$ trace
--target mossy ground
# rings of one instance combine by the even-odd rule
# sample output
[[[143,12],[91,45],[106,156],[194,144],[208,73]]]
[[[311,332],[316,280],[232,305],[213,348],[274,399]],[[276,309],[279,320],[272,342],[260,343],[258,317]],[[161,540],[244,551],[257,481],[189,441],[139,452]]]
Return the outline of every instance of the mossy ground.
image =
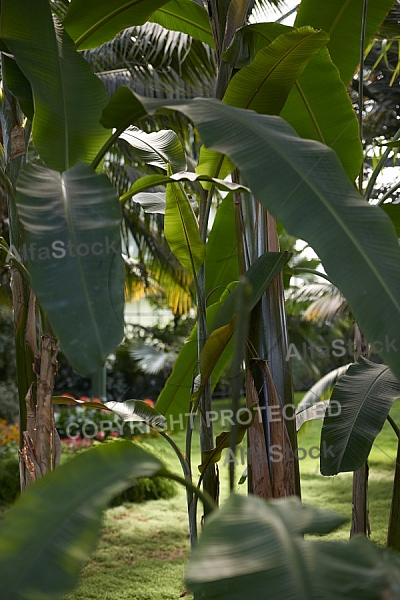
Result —
[[[67,596],[65,600],[168,600],[179,598],[185,590],[183,579],[185,565],[189,552],[189,542],[184,490],[180,489],[177,496],[169,500],[150,501],[143,504],[128,504],[107,510],[104,516],[103,527],[97,550],[82,572],[80,585],[75,592]],[[396,450],[396,440],[391,426],[386,423],[374,445],[370,457],[370,480],[369,511],[371,526],[371,539],[379,545],[385,544],[390,505]],[[341,474],[335,477],[323,477],[319,472],[319,461],[308,457],[300,462],[303,502],[322,508],[328,508],[351,518],[352,474]],[[162,454],[164,462],[169,469],[179,472],[179,465],[170,446],[161,437],[144,442],[144,447],[149,444]],[[299,433],[299,446],[307,449],[318,444],[322,422],[310,422]],[[220,464],[221,486],[221,500],[227,497],[228,467],[223,458]],[[348,539],[349,527],[349,522],[328,537],[344,540]],[[193,435],[193,466],[198,465],[199,453],[198,436]],[[391,413],[396,422],[400,422],[400,400],[393,407]],[[184,448],[184,435],[181,431],[174,439],[180,447]],[[217,409],[228,408],[227,400],[216,404]],[[236,470],[238,480],[244,467],[239,465]],[[246,485],[238,487],[238,491],[246,493]]]

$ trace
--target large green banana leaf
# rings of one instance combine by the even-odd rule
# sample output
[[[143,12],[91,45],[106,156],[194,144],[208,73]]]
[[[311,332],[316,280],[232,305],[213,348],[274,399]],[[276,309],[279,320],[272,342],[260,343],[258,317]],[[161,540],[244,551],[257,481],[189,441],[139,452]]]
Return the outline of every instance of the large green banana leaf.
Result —
[[[101,522],[102,511],[113,497],[134,484],[137,478],[154,476],[164,466],[158,459],[129,442],[115,442],[111,444],[103,445],[83,453],[29,487],[2,520],[0,538],[0,595],[3,600],[20,600],[28,598],[46,600],[61,599],[77,585],[80,569],[95,549]]]
[[[122,214],[118,196],[105,175],[96,174],[90,166],[82,163],[61,174],[34,163],[28,163],[22,170],[18,183],[17,204],[18,212],[26,233],[26,256],[34,290],[42,307],[47,313],[53,329],[67,358],[76,370],[84,374],[94,372],[123,338],[124,272],[119,227]]]
[[[154,12],[149,19],[149,21],[157,23],[168,29],[182,32],[209,45],[214,48],[214,41],[207,12],[202,6],[192,0],[172,0]]]
[[[297,133],[304,138],[314,139],[333,148],[337,154],[350,180],[354,181],[359,172],[362,158],[362,150],[357,119],[346,89],[339,77],[338,72],[330,57],[327,49],[323,48],[320,52],[307,66],[296,84],[292,89],[280,116],[293,126]]]
[[[327,448],[331,447],[331,452],[321,453],[321,474],[326,475],[334,475],[340,472],[356,470],[362,466],[367,459],[373,443],[383,426],[387,416],[394,401],[400,397],[400,383],[386,365],[373,363],[360,356],[357,363],[350,366],[346,374],[340,378],[333,390],[330,401],[335,403],[340,410],[333,415],[326,414],[321,434],[321,441]]]
[[[249,65],[242,68],[231,80],[224,96],[223,101],[232,106],[252,109],[263,114],[279,114],[293,85],[300,76],[307,64],[321,49],[329,41],[329,37],[323,32],[308,27],[286,30],[269,44],[260,50]]]
[[[194,121],[205,144],[209,147],[229,156],[241,171],[244,180],[261,203],[277,218],[281,221],[289,233],[307,241],[320,257],[329,277],[345,296],[357,320],[371,343],[379,343],[380,353],[395,374],[400,374],[399,354],[395,349],[395,342],[400,345],[400,251],[394,229],[389,219],[379,207],[367,205],[347,178],[334,152],[319,143],[298,138],[293,129],[281,119],[227,106],[215,100],[199,99],[178,108]]]
[[[193,120],[206,146],[230,157],[240,170],[244,181],[258,199],[284,226],[290,234],[308,242],[321,259],[329,278],[341,291],[346,298],[354,315],[370,342],[379,345],[381,356],[400,378],[400,362],[395,343],[400,344],[400,251],[396,234],[391,221],[380,207],[368,205],[357,192],[346,175],[334,151],[318,142],[299,138],[291,126],[278,117],[258,114],[247,110],[231,107],[217,100],[203,98],[187,102],[173,101],[163,103],[142,98],[142,102],[151,113],[161,106],[182,111]]]
[[[168,3],[168,0],[112,0],[72,0],[63,22],[64,27],[80,50],[94,48],[114,38],[115,35],[124,29],[132,26],[144,24],[155,11]]]
[[[325,534],[335,529],[343,522],[342,518],[330,512],[320,511],[311,507],[302,506],[298,500],[293,499],[265,502],[256,497],[231,495],[225,505],[211,516],[205,526],[198,544],[192,554],[186,573],[187,587],[198,597],[207,600],[243,600],[247,599],[300,600],[373,600],[386,597],[398,597],[400,578],[400,562],[397,556],[383,549],[377,549],[367,538],[357,537],[348,542],[317,541],[304,539],[304,533]]]
[[[154,207],[151,204],[150,200],[151,192],[148,193],[149,201],[144,203],[137,199],[137,195],[152,187],[163,185],[170,183],[183,182],[187,182],[194,183],[198,181],[210,183],[220,190],[227,191],[250,191],[244,186],[228,181],[210,177],[205,175],[201,175],[188,171],[182,171],[168,175],[148,175],[138,178],[128,191],[119,198],[122,203],[134,196],[133,200],[143,205],[145,212],[159,212],[163,214],[165,211],[165,199],[163,205],[160,201],[159,197],[155,197]]]
[[[330,37],[328,48],[332,60],[339,70],[342,81],[347,85],[350,81],[359,64],[362,17],[364,0],[329,0],[329,2],[322,2],[318,0],[302,0],[295,22],[296,27],[307,25],[324,30]],[[368,0],[367,9],[366,36],[366,46],[393,5],[395,0]]]
[[[102,112],[108,101],[108,95],[104,86],[95,75],[86,61],[76,50],[72,41],[59,25],[53,21],[48,0],[3,0],[1,6],[0,29],[0,37],[4,40],[14,57],[18,66],[31,85],[34,102],[34,113],[32,129],[33,141],[41,157],[50,168],[60,171],[67,170],[79,161],[91,162],[110,134],[99,123]]]
[[[318,54],[311,59],[296,79],[289,75],[289,80],[293,83],[287,91],[285,99],[286,103],[280,107],[280,115],[291,124],[301,137],[318,140],[334,148],[346,172],[352,180],[358,175],[362,158],[362,147],[358,132],[358,123],[347,91],[326,49],[322,48]],[[232,45],[224,55],[233,65],[245,66],[251,60],[250,66],[258,59],[259,54],[265,51],[291,32],[296,32],[296,29],[275,23],[261,23],[243,27],[237,33]],[[263,110],[258,112],[271,113],[271,111]],[[282,73],[287,79],[287,72]],[[244,67],[245,71],[251,67]],[[271,91],[271,96],[276,92]]]

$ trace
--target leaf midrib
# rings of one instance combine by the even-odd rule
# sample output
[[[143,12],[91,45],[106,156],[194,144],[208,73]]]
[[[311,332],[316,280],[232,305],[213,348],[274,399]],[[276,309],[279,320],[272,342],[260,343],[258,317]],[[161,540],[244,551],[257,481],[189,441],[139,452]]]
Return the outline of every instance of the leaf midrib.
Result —
[[[79,278],[84,295],[86,305],[92,324],[92,328],[94,332],[98,347],[101,351],[103,347],[100,334],[96,324],[96,319],[93,310],[87,285],[87,279],[84,273],[81,259],[76,250],[75,262],[77,269]],[[68,188],[67,182],[65,181],[66,177],[62,172],[60,178],[61,196],[64,208],[66,222],[67,222],[68,231],[75,249],[77,248],[77,242],[73,220],[71,213],[71,202],[69,201]]]

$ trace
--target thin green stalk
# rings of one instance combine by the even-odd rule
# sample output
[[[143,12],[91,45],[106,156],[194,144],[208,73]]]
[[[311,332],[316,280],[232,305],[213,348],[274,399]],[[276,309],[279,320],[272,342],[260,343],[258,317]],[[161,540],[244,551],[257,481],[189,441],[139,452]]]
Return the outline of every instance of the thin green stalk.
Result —
[[[207,419],[207,415],[211,412],[212,404],[211,383],[208,381],[200,398],[199,408],[200,416],[200,440],[201,452],[212,450],[214,446],[213,426],[211,421]],[[198,296],[198,301],[197,305],[198,311],[198,356],[200,362],[201,353],[207,339],[207,327],[205,297],[205,269],[203,264],[200,268],[197,277],[196,287]],[[204,489],[208,492],[210,496],[216,499],[218,495],[218,486],[216,473],[214,465],[210,465],[206,470],[204,481]],[[204,506],[206,517],[208,513],[208,508]]]
[[[183,455],[180,449],[170,436],[166,432],[159,429],[152,428],[159,434],[168,442],[173,449],[181,465],[183,474],[185,478],[192,480],[190,467],[187,461]]]
[[[384,167],[389,155],[392,151],[392,147],[388,147],[384,152],[381,157],[378,163],[370,177],[364,195],[368,202],[373,192],[377,178]],[[392,139],[392,141],[396,141],[400,139],[400,127]]]
[[[303,272],[310,273],[314,275],[318,276],[324,279],[330,283],[333,283],[330,279],[326,274],[321,272],[314,269],[301,267],[292,267],[291,271],[298,272]]]
[[[198,488],[191,482],[180,476],[165,469],[161,469],[156,475],[167,478],[178,482],[185,486],[189,490],[193,493],[194,497],[200,499],[203,503],[204,506],[206,506],[209,513],[213,512],[216,506],[212,499],[208,494],[203,492]]]
[[[117,129],[115,133],[110,136],[91,163],[92,169],[96,170],[100,163],[103,159],[105,155],[119,137],[123,132],[129,124],[125,124],[125,125]]]
[[[397,451],[392,497],[388,528],[387,543],[387,547],[399,552],[400,550],[400,441],[399,439]]]
[[[398,439],[399,441],[400,439],[400,430],[399,428],[393,419],[390,415],[387,415],[387,419],[389,423],[394,431]]]
[[[192,550],[197,540],[197,525],[196,514],[192,510],[194,494],[192,490],[186,485],[187,511],[188,511],[189,533],[190,543]],[[192,484],[192,474],[190,465],[183,455],[180,449],[170,436],[163,431],[157,429],[156,431],[162,436],[173,449],[180,463],[185,480]]]

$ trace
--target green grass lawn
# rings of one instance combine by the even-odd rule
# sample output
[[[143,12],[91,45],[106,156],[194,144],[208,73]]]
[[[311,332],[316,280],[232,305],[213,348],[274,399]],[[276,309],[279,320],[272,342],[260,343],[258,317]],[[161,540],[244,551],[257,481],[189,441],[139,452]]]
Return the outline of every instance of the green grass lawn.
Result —
[[[189,542],[184,490],[180,488],[176,497],[169,500],[150,501],[143,504],[127,504],[105,511],[102,533],[97,549],[83,571],[79,588],[73,593],[67,596],[65,600],[168,600],[179,597],[185,590],[183,579],[184,569],[189,551]],[[396,440],[390,425],[386,423],[374,445],[370,457],[370,478],[369,511],[371,527],[371,539],[379,545],[385,544],[390,505],[396,450]],[[319,461],[308,457],[300,462],[303,502],[322,508],[328,508],[351,518],[351,501],[352,475],[347,473],[332,477],[323,477],[319,472]],[[144,448],[148,445],[158,452],[169,469],[179,472],[179,464],[171,447],[159,436],[144,443]],[[306,449],[318,445],[322,422],[314,421],[305,425],[299,433],[299,446]],[[228,496],[228,467],[223,457],[219,465],[221,480],[221,502]],[[199,446],[198,435],[193,435],[193,472],[199,463]],[[350,522],[329,536],[332,539],[348,539]],[[396,401],[390,413],[396,422],[400,422],[400,401]],[[182,431],[173,438],[180,447],[184,449],[184,435]],[[228,408],[228,401],[218,401],[216,405],[219,409]],[[236,469],[238,480],[244,468],[240,464]],[[246,494],[246,485],[238,486],[236,490]],[[216,433],[221,429],[216,423]]]

